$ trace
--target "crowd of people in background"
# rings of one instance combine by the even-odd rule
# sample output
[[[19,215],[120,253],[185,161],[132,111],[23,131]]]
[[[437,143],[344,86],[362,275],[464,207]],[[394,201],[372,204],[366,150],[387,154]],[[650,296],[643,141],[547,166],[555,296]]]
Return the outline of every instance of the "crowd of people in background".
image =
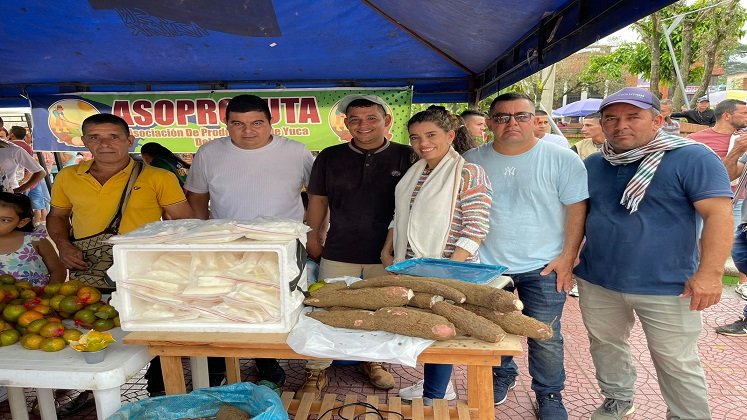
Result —
[[[702,326],[701,311],[719,302],[725,260],[736,235],[733,257],[740,272],[747,273],[747,211],[738,186],[729,183],[744,176],[747,160],[747,104],[729,99],[711,109],[707,98],[700,98],[695,109],[674,114],[671,103],[639,88],[625,88],[606,97],[598,110],[582,120],[582,139],[571,146],[548,115],[523,93],[506,93],[494,98],[487,114],[470,108],[458,116],[437,105],[416,114],[407,122],[409,146],[390,141],[384,136],[393,122],[385,102],[376,95],[350,95],[341,101],[338,108],[352,137],[351,142],[329,147],[314,157],[304,144],[272,133],[271,112],[263,98],[241,94],[228,102],[225,119],[229,136],[201,145],[193,159],[184,159],[156,142],[141,146],[142,165],[130,156],[135,139],[125,121],[111,114],[96,114],[82,122],[82,140],[90,155],[70,152],[43,162],[53,176],[51,197],[44,178],[48,174],[31,148],[31,133],[21,127],[0,128],[0,225],[0,249],[6,261],[21,246],[35,256],[35,282],[60,281],[89,266],[77,240],[111,229],[122,234],[159,219],[251,219],[264,216],[287,218],[308,224],[308,257],[319,264],[319,279],[342,276],[369,277],[384,274],[387,265],[410,258],[425,257],[504,265],[526,314],[553,326],[552,339],[527,339],[529,366],[540,419],[568,419],[562,395],[566,381],[561,320],[567,294],[578,297],[599,386],[605,399],[592,415],[592,420],[621,419],[633,412],[636,375],[627,341],[636,316],[641,322],[670,418],[705,419],[710,417],[705,379],[696,348]],[[455,399],[451,365],[427,364],[422,380],[397,392],[404,400]],[[492,373],[495,405],[503,403],[515,385],[519,369],[511,357],[504,357]],[[308,361],[307,377],[297,394],[309,392],[319,399],[327,386],[328,361]],[[382,363],[364,362],[358,368],[376,388],[388,390],[397,384]],[[259,379],[279,387],[285,383],[285,373],[276,359],[256,359]],[[150,396],[165,392],[157,357],[146,372]],[[747,336],[747,305],[741,319],[718,330],[722,335]],[[72,415],[93,402],[92,394],[84,393],[59,411],[61,416]],[[223,359],[209,360],[210,385],[222,384],[226,373]],[[683,139],[677,117],[710,127]],[[28,232],[45,224],[56,249],[42,236]]]

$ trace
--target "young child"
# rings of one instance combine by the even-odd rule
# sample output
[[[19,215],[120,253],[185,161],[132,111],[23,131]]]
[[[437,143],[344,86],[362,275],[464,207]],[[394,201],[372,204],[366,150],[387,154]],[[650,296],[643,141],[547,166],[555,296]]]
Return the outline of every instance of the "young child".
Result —
[[[50,241],[36,233],[32,233],[33,229],[32,219],[33,213],[30,199],[25,195],[6,192],[0,192],[0,274],[11,274],[19,281],[26,281],[35,287],[44,286],[51,282],[64,282],[66,278],[66,270]]]

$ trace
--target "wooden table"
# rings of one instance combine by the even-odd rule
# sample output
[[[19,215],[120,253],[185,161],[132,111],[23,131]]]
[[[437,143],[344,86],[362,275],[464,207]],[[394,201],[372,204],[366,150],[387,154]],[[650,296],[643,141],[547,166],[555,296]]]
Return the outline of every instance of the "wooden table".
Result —
[[[160,356],[166,392],[168,394],[186,393],[184,374],[180,357],[197,356],[226,357],[228,383],[240,382],[238,358],[311,359],[315,358],[295,353],[286,343],[287,334],[247,333],[194,333],[172,332],[132,332],[123,339],[125,344],[143,345],[148,347],[151,354]],[[468,382],[467,391],[467,403],[471,410],[476,410],[480,420],[494,420],[494,412],[492,367],[500,364],[500,357],[506,355],[518,355],[522,352],[519,336],[508,335],[502,342],[493,344],[471,339],[452,340],[437,342],[422,352],[418,358],[418,362],[466,365]]]

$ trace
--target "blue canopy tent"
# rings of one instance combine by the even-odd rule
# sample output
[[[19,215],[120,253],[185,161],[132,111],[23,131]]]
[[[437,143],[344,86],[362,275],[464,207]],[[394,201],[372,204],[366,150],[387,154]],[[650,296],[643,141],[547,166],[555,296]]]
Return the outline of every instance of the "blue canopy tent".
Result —
[[[324,0],[312,1],[290,0],[28,0],[0,2],[3,24],[0,28],[0,106],[19,106],[21,94],[38,95],[82,91],[148,91],[289,88],[413,86],[415,102],[474,102],[567,56],[602,37],[673,2],[669,0],[473,0]]]
[[[602,101],[602,99],[596,98],[588,98],[567,104],[551,112],[553,117],[583,117],[598,111]]]

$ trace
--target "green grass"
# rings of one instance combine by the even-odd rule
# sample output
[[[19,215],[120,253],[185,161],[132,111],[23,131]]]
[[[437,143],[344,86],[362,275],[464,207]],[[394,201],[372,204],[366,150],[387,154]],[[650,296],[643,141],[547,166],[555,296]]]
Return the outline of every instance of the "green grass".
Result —
[[[722,278],[722,283],[725,285],[735,285],[739,283],[739,277],[734,276],[724,275]]]

